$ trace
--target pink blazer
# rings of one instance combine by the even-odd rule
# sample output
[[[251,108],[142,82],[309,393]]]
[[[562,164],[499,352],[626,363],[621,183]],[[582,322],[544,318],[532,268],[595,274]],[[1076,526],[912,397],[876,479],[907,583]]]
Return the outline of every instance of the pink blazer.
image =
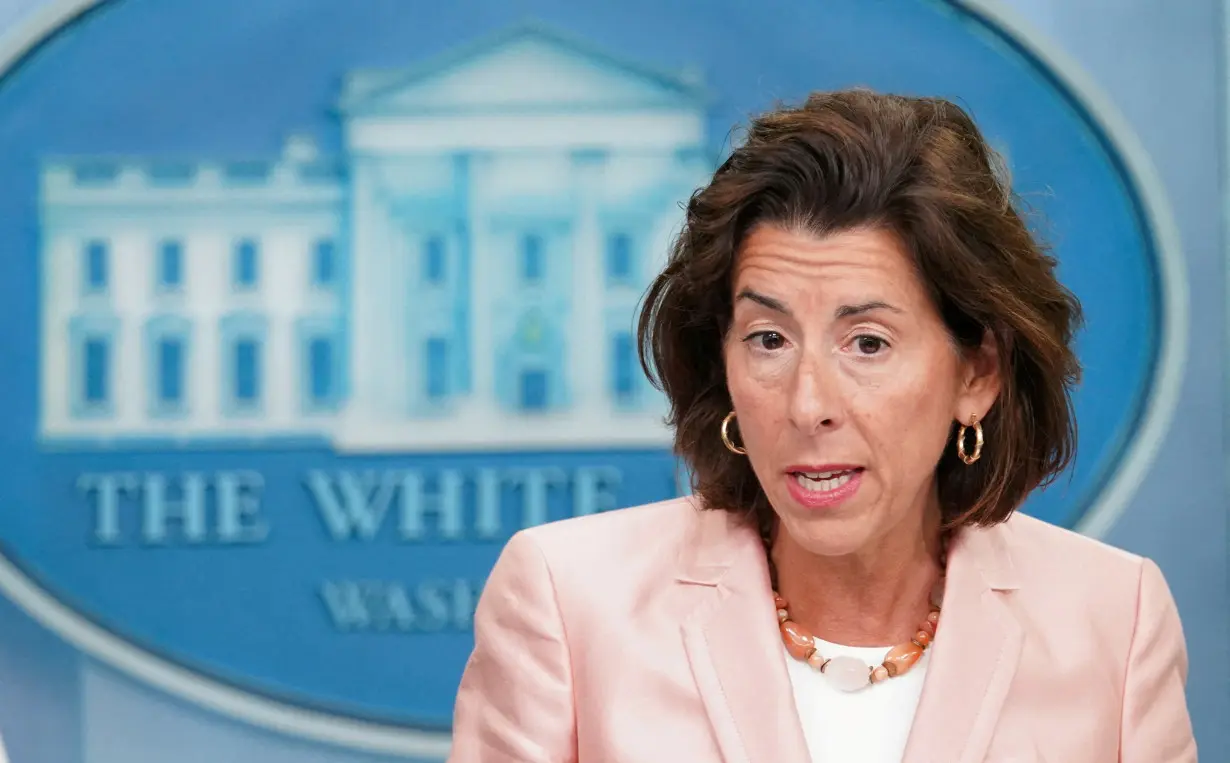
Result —
[[[489,578],[475,617],[476,645],[460,683],[454,718],[452,763],[805,763],[809,761],[779,638],[763,549],[757,533],[725,512],[700,511],[690,498],[538,526],[512,537]],[[951,546],[944,610],[905,754],[906,763],[972,763],[976,761],[1047,761],[1051,763],[1162,763],[1197,761],[1184,692],[1188,664],[1180,619],[1163,576],[1152,562],[1020,514],[1000,526],[961,532]]]

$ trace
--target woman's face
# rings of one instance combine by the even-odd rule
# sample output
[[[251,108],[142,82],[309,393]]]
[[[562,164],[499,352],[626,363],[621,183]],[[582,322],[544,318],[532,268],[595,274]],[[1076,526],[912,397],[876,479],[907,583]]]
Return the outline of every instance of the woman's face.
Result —
[[[976,353],[958,351],[901,243],[890,231],[858,230],[822,237],[763,224],[747,235],[735,269],[733,321],[724,345],[727,381],[738,419],[731,438],[746,449],[753,468],[791,540],[812,553],[830,556],[856,553],[879,544],[897,531],[917,532],[926,509],[934,503],[934,474],[954,420],[967,424],[971,415],[983,418],[998,391],[995,349],[990,339]]]

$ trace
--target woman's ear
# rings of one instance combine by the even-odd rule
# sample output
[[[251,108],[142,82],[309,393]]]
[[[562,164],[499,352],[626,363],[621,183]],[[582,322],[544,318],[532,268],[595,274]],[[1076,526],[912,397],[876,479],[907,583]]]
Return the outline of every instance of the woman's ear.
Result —
[[[972,415],[983,420],[1000,393],[1002,384],[1001,371],[1001,352],[1005,351],[994,331],[986,329],[979,347],[964,350],[961,372],[962,376],[954,419],[967,425]]]

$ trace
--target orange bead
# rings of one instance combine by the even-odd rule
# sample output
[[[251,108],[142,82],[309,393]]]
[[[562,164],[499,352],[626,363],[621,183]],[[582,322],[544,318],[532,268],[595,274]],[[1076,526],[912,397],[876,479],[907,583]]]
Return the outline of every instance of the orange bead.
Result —
[[[882,665],[872,669],[870,681],[873,683],[878,683],[890,677],[887,669]]]
[[[784,645],[793,658],[800,660],[806,660],[815,650],[814,637],[804,628],[791,620],[787,620],[779,624]]]
[[[827,661],[820,653],[819,651],[813,651],[807,659],[807,663],[813,668],[817,670],[823,671],[824,666]]]
[[[932,610],[927,617],[927,621],[934,626],[938,625],[939,614],[939,610]]]
[[[923,653],[923,648],[912,643],[906,643],[893,648],[884,659],[883,664],[889,675],[894,677],[904,674],[916,663]]]
[[[788,606],[787,601],[774,591],[774,601],[779,624],[789,619]]]
[[[924,648],[928,646],[931,640],[931,634],[924,630],[920,630],[914,635],[913,641]]]

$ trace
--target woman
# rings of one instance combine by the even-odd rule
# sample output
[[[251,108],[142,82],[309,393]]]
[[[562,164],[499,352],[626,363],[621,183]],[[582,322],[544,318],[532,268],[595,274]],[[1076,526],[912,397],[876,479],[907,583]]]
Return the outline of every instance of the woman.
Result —
[[[1187,665],[1180,620],[1162,575],[1154,563],[1014,512],[1031,491],[1055,477],[1071,459],[1075,429],[1069,394],[1079,371],[1072,344],[1081,311],[1018,214],[990,149],[968,116],[949,102],[852,91],[814,95],[803,106],[769,113],[753,123],[746,140],[692,199],[669,263],[650,289],[640,320],[641,352],[671,402],[677,449],[693,471],[694,497],[536,527],[512,538],[490,576],[475,618],[476,645],[458,692],[451,760],[457,763],[603,761],[803,763],[807,761],[1037,761],[1155,763],[1197,760],[1184,695]]]

